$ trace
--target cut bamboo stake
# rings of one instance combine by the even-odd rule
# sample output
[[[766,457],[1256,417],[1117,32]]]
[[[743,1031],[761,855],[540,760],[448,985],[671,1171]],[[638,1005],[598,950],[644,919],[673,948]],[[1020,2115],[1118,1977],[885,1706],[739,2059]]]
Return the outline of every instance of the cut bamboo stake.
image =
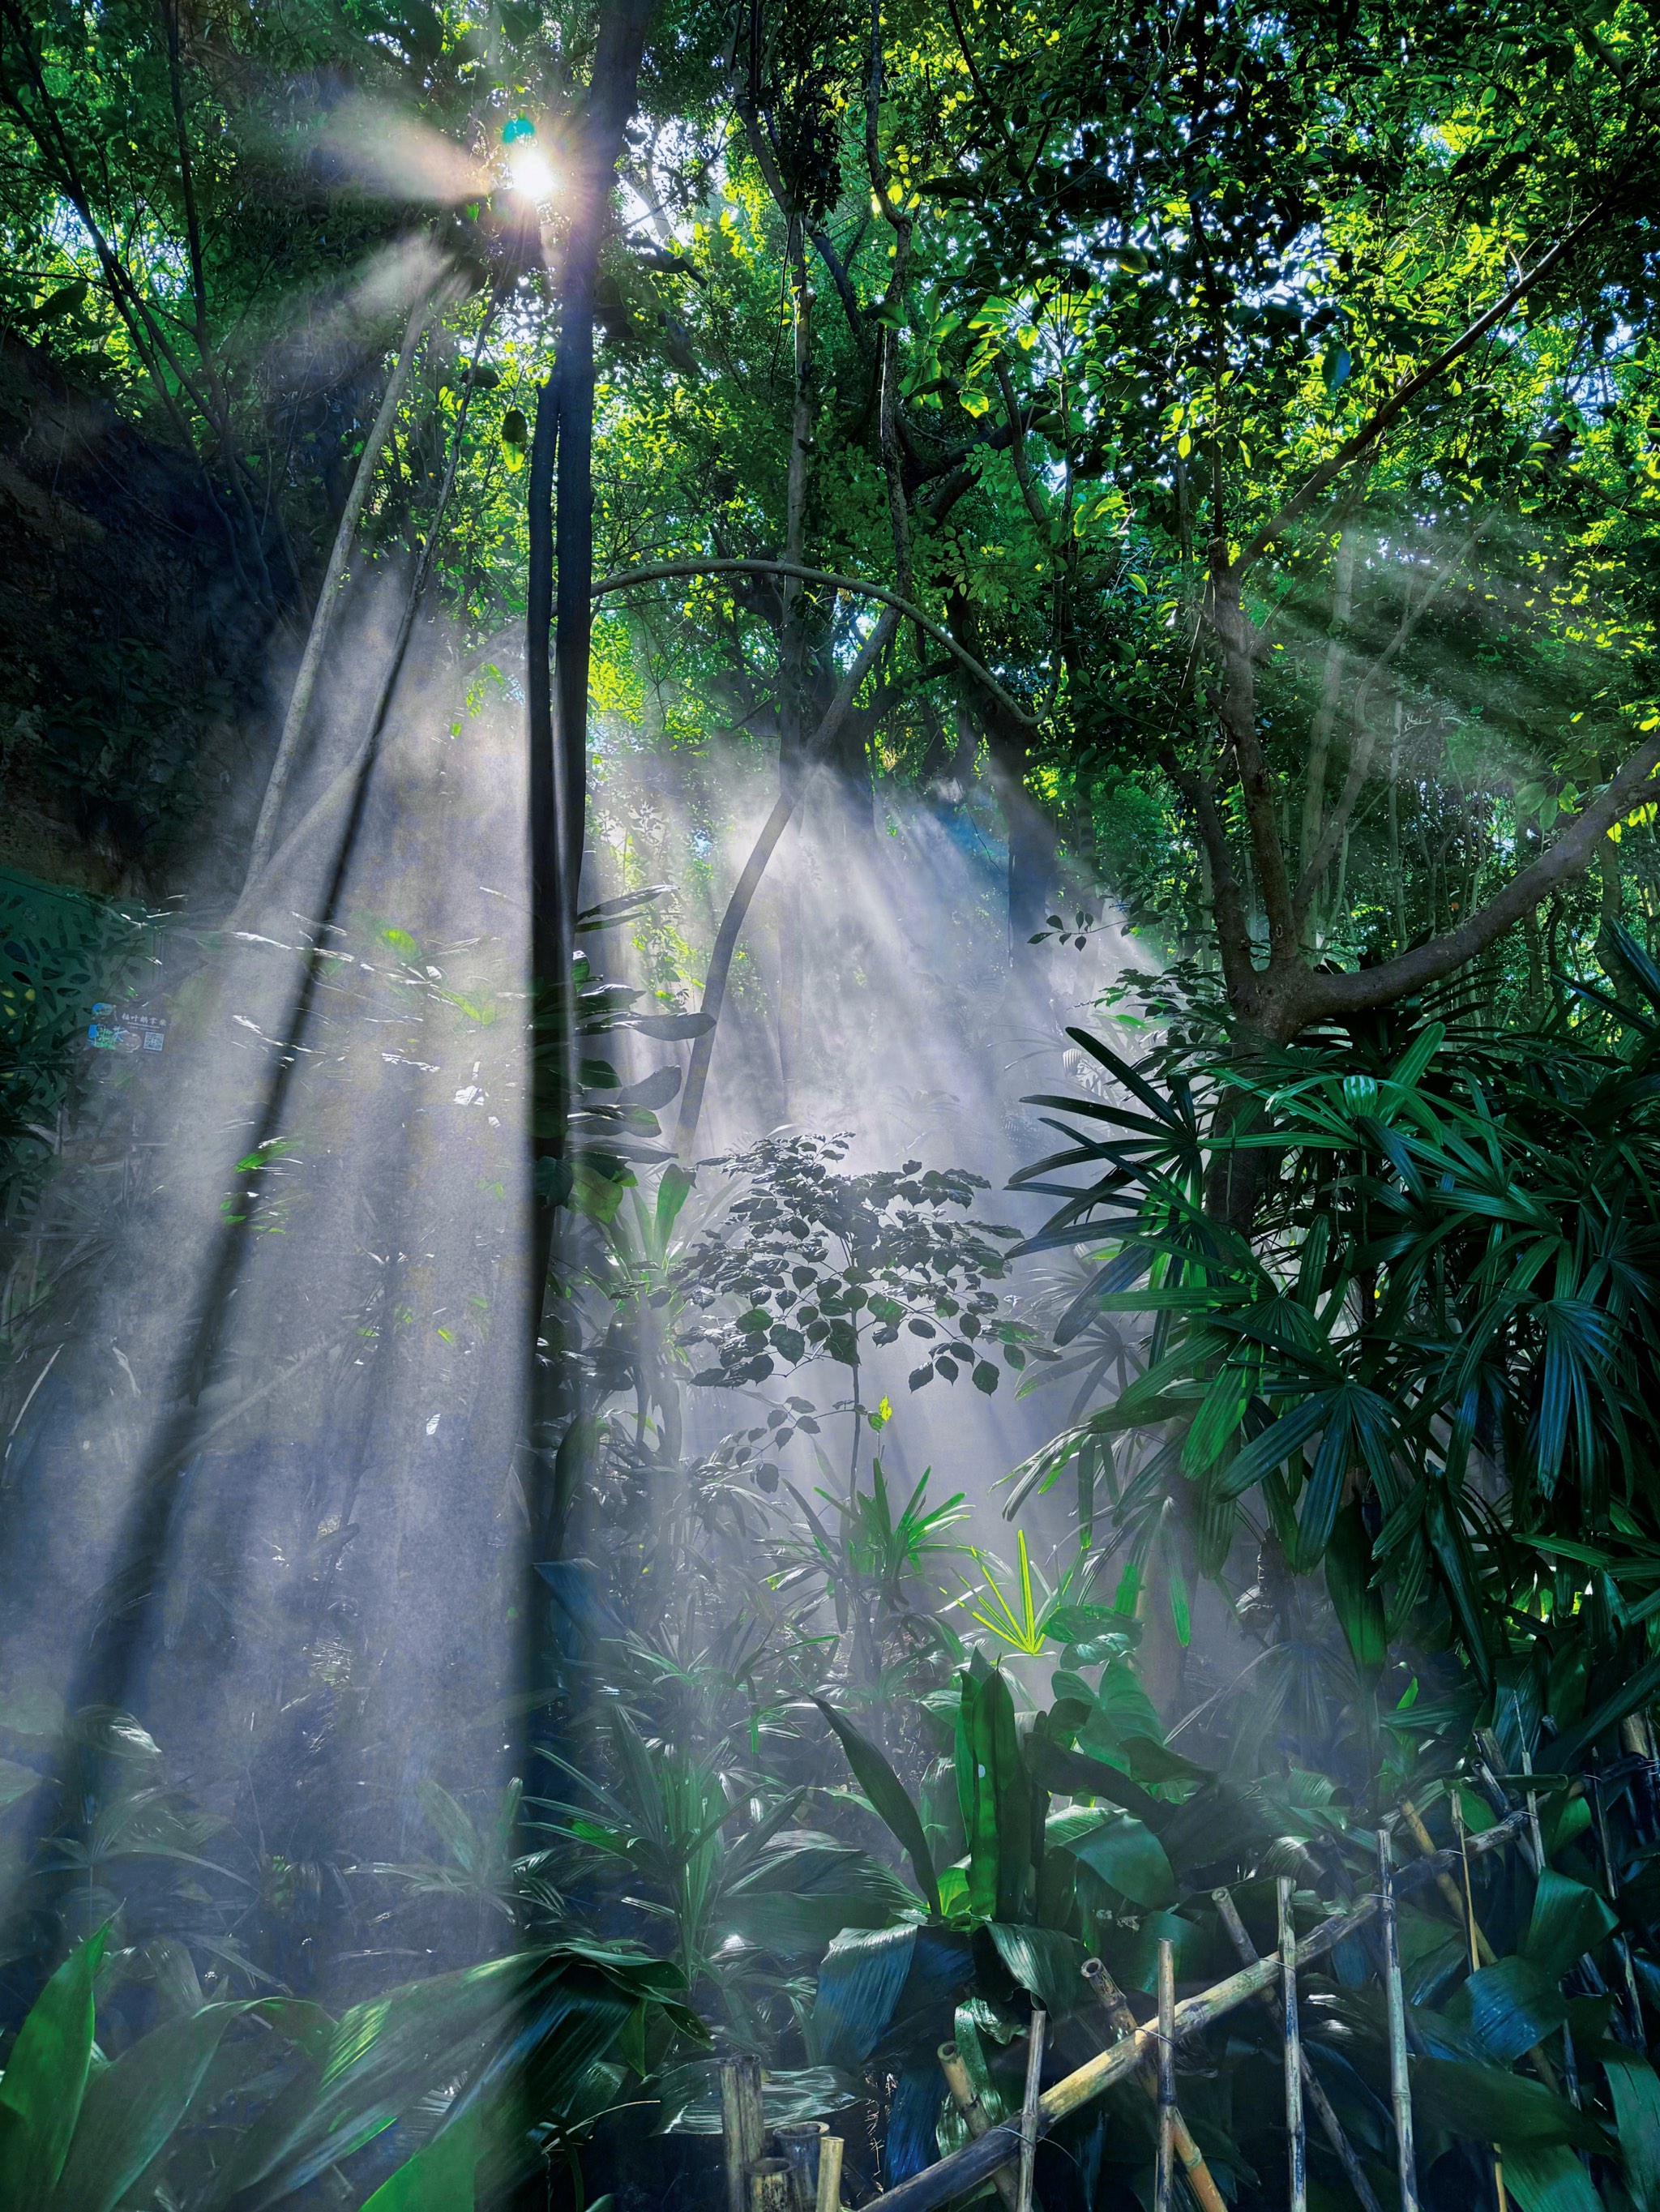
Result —
[[[818,2167],[822,2144],[829,2133],[828,2124],[820,2120],[782,2124],[773,2131],[778,2151],[789,2166],[793,2212],[816,2212]]]
[[[1536,1794],[1530,1786],[1526,1794],[1526,1804],[1537,1870],[1541,1873],[1548,1863],[1538,1814]],[[1520,1747],[1523,1772],[1530,1781],[1533,1771],[1530,1752],[1526,1741],[1523,1738]]]
[[[1382,2212],[1369,2179],[1316,2073],[1306,2047],[1299,2045],[1299,2058],[1305,2103],[1312,2109],[1365,2212]],[[1248,1965],[1256,1963],[1259,1956],[1229,1892],[1223,1887],[1211,1893],[1223,1923],[1240,1959]],[[1277,2025],[1283,2027],[1283,2008],[1272,1990],[1263,1992],[1263,2001]]]
[[[1601,1777],[1592,1773],[1588,1782],[1611,1904],[1618,1904],[1619,1881],[1614,1856],[1610,1846]],[[1620,1962],[1630,2017],[1631,2039],[1638,2050],[1645,2048],[1645,2036],[1639,1994],[1628,1946],[1623,1936],[1616,1933],[1613,1938],[1614,1951]]]
[[[1378,1829],[1377,1836],[1380,1879],[1379,1905],[1384,1946],[1392,2100],[1396,2133],[1402,2212],[1418,2212],[1405,2010],[1396,1927],[1395,1888],[1387,1830]]]
[[[958,2150],[868,2202],[862,2212],[926,2212],[953,2197],[967,2195],[1019,2153],[1018,2126],[1003,2122]],[[1096,2056],[1049,2089],[1039,2100],[1038,2130],[1043,2134],[1134,2073],[1157,2045],[1157,2028],[1141,2027],[1134,2036]],[[1250,1966],[1175,2008],[1175,2034],[1178,2044],[1199,2034],[1234,2009],[1271,1989],[1280,1978],[1278,1956]],[[1379,1915],[1381,1900],[1375,1895],[1323,1923],[1297,1945],[1299,1972],[1371,1923]],[[1472,1856],[1514,1842],[1526,1818],[1519,1812],[1470,1841]],[[1403,1870],[1394,1887],[1397,1893],[1410,1892],[1453,1864],[1450,1851]]]
[[[1155,2212],[1171,2212],[1174,2164],[1175,2065],[1176,2021],[1173,1943],[1167,1938],[1158,1939],[1157,2001],[1158,2110],[1158,2154],[1155,2191]]]
[[[747,2170],[748,2201],[749,2212],[792,2212],[791,2171],[788,2160],[783,2158],[763,2158],[751,2162]]]
[[[844,2151],[843,2138],[828,2132],[821,2142],[818,2159],[817,2194],[815,2212],[841,2212],[841,2183]]]
[[[1173,2115],[1175,2149],[1201,2212],[1228,2212],[1227,2205],[1178,2106]],[[1118,2037],[1135,2035],[1138,2024],[1124,1995],[1100,1960],[1088,1959],[1081,1971]],[[1156,2103],[1158,2094],[1156,2069],[1145,2063],[1136,2076],[1150,2100]]]
[[[720,2063],[720,2081],[723,2154],[728,2212],[747,2212],[750,2198],[747,2178],[749,2167],[764,2155],[765,2132],[761,2096],[759,2059],[752,2055],[742,2054]]]
[[[1291,1877],[1280,1876],[1277,1883],[1284,2039],[1285,2094],[1288,2149],[1289,2198],[1291,2212],[1307,2212],[1306,2148],[1303,2106],[1302,2056],[1296,1974],[1297,1948],[1292,1908],[1294,1886]]]
[[[1455,1785],[1451,1801],[1454,1822],[1461,1854],[1469,1962],[1473,1971],[1478,1967],[1477,1933],[1462,1808]],[[1496,2142],[1493,2148],[1493,2167],[1497,2212],[1507,2212],[1507,2197],[1503,2173],[1502,2156]],[[1577,2094],[1572,2100],[1578,2106]]]
[[[938,2057],[953,2102],[964,2119],[971,2138],[978,2141],[994,2124],[973,2084],[956,2042],[946,2042],[938,2047]],[[1017,2196],[1016,2169],[1006,2164],[998,2167],[989,2177],[1008,2212],[1015,2212]]]
[[[1035,2158],[1038,2133],[1038,2108],[1041,2094],[1042,2062],[1046,2033],[1046,2014],[1042,2008],[1032,2008],[1021,2120],[1021,2149],[1019,2163],[1017,2212],[1032,2212]]]
[[[1461,1841],[1460,1856],[1463,1872],[1463,1895],[1460,1894],[1450,1874],[1438,1875],[1436,1886],[1464,1926],[1472,1967],[1493,1966],[1497,1958],[1475,1918],[1467,1858],[1462,1849],[1463,1829],[1455,1788],[1452,1801],[1455,1825]],[[1426,1856],[1433,1855],[1438,1847],[1410,1801],[1403,1800],[1401,1809],[1403,1817],[1421,1852]],[[1535,2045],[1528,2054],[1547,2087],[1560,2094],[1560,2084],[1555,2069],[1543,2049]]]
[[[1487,1966],[1496,1963],[1496,1954],[1474,1917],[1473,1906],[1468,1910],[1450,1875],[1438,1875],[1436,1886],[1460,1920],[1465,1922],[1467,1936],[1472,1954],[1472,1963]],[[1421,1852],[1426,1857],[1432,1856],[1438,1848],[1412,1802],[1403,1799],[1400,1811]]]

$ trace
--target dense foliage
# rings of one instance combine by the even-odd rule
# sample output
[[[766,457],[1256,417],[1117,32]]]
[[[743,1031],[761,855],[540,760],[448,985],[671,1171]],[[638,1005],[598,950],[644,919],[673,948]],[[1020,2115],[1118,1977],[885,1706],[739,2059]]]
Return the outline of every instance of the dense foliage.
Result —
[[[1369,1891],[1390,1830],[1425,2200],[1568,2212],[1659,2206],[1660,1242],[1657,271],[1660,23],[1648,1],[1325,0],[1316,5],[666,0],[665,6],[0,0],[0,608],[6,865],[121,899],[62,945],[21,921],[0,947],[0,1489],[9,1622],[0,1644],[0,2201],[74,2212],[717,2202],[720,2059],[758,2056],[768,2121],[832,2120],[857,2203],[965,2139],[938,2056],[953,2041],[988,2116],[1018,2110],[1036,2010],[1052,2084],[1115,2034],[1083,1967],[1098,1958],[1146,2018],[1164,1939],[1191,1990],[1278,1944],[1277,1883],[1307,1935]],[[1395,2187],[1385,1974],[1352,1935],[1304,1977],[1304,2033],[1335,2133],[1310,2136],[1315,2203]],[[1286,2202],[1279,2025],[1252,2006],[1183,2053],[1180,2100],[1215,2185],[1247,2212]],[[1037,2161],[1049,2212],[1152,2202],[1153,2109],[1134,2076],[1067,2119]],[[962,1149],[872,1155],[896,966],[980,1091],[909,1102]],[[89,1012],[143,1001],[189,1056],[173,1104],[76,1059]],[[531,819],[529,972],[496,874]],[[1063,1088],[1023,1091],[1081,994]]]

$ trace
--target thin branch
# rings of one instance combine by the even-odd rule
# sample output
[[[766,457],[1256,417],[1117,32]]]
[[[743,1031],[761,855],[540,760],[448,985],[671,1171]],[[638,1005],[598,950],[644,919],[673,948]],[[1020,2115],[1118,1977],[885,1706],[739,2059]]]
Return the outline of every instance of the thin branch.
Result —
[[[772,855],[808,787],[841,732],[861,686],[890,643],[901,615],[891,604],[878,621],[792,772],[781,775],[781,789],[727,902],[711,953],[700,1006],[709,1023],[695,1041],[680,1103],[676,1137],[677,1153],[683,1163],[689,1162],[694,1150],[719,1022],[739,935]]]
[[[295,682],[254,833],[245,876],[245,890],[260,877],[269,858],[359,524],[431,303],[431,285],[423,286],[413,303],[401,346],[358,465],[340,520]]]
[[[1480,956],[1566,880],[1584,872],[1609,829],[1660,792],[1654,772],[1660,764],[1660,734],[1641,747],[1599,796],[1586,805],[1540,858],[1515,876],[1459,928],[1376,967],[1349,973],[1312,975],[1298,1000],[1309,1018],[1370,1010],[1434,982]]]
[[[1602,220],[1608,210],[1610,198],[1601,200],[1495,302],[1434,359],[1402,381],[1328,460],[1322,462],[1278,512],[1252,534],[1230,564],[1228,574],[1238,580],[1282,532],[1302,515],[1351,463],[1370,449],[1416,396],[1429,386],[1507,317],[1522,299],[1546,278]]]
[[[914,604],[884,587],[839,574],[765,559],[711,559],[664,563],[620,573],[596,581],[592,589],[595,598],[650,582],[725,574],[787,575],[800,580],[877,600],[914,623],[938,644],[945,647],[1015,720],[1030,729],[1040,726],[1041,720],[1020,707],[982,664]]]

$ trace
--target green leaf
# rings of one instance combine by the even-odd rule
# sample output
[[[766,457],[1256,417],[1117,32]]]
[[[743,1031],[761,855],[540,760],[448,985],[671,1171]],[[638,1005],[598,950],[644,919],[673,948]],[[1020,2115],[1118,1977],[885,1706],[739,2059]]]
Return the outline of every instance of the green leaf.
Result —
[[[1351,1498],[1339,1511],[1325,1549],[1324,1565],[1328,1592],[1357,1670],[1364,1679],[1376,1683],[1389,1658],[1385,1611],[1381,1594],[1371,1586],[1372,1551],[1359,1500]]]
[[[1551,1745],[1549,1756],[1557,1771],[1569,1771],[1578,1754],[1629,1714],[1651,1700],[1660,1687],[1660,1656],[1656,1656],[1632,1674],[1584,1719]]]
[[[813,1701],[841,1741],[852,1771],[871,1804],[909,1856],[929,1910],[938,1917],[941,1910],[937,1877],[920,1814],[885,1758],[856,1728],[823,1699],[815,1698]]]
[[[920,1928],[915,1923],[843,1936],[832,1944],[820,1966],[813,2008],[806,2022],[806,2053],[812,2063],[853,2068],[861,2066],[888,2027],[910,1969]]]
[[[436,2136],[396,2171],[367,2199],[362,2212],[472,2212],[476,2203],[474,2173],[479,2153],[479,2106],[476,2100],[453,2124],[445,2126]]]
[[[970,1911],[985,1917],[1014,1921],[1022,1917],[1026,1876],[1031,1864],[1031,1784],[1021,1753],[1012,1702],[1006,1678],[978,1653],[959,1677],[959,1705],[956,1739],[956,1763],[959,1803],[969,1847],[969,1901]]]
[[[1118,1814],[1067,1847],[1133,1904],[1149,1909],[1164,1908],[1176,1901],[1177,1887],[1171,1863],[1162,1844],[1142,1822],[1126,1814]]]
[[[40,1785],[43,1778],[39,1773],[20,1763],[0,1757],[0,1811],[19,1801]]]
[[[167,2145],[187,2112],[227,2029],[237,2020],[263,2008],[262,2000],[210,2005],[153,2030],[90,2080],[59,2185],[58,2202],[64,2212],[112,2212]]]
[[[82,1941],[51,1977],[20,2028],[0,2084],[0,2112],[13,2116],[0,2139],[0,2206],[23,2208],[46,2205],[64,2165],[79,2118],[88,2076],[94,2035],[94,1980],[108,1936],[106,1926]]]
[[[1000,1959],[1013,1979],[1041,2004],[1055,2022],[1083,2004],[1088,1992],[1080,1971],[1082,1947],[1076,1940],[1056,1930],[1014,1925],[994,1920],[988,1931]]]
[[[1602,2057],[1614,2104],[1620,2151],[1628,2190],[1639,2212],[1660,2212],[1660,2081],[1648,2060],[1630,2052],[1617,2052],[1605,2046]]]
[[[1606,2138],[1596,2122],[1541,2084],[1498,2067],[1473,2062],[1421,2057],[1413,2063],[1414,2101],[1428,2124],[1466,2140],[1499,2145],[1507,2161],[1513,2148],[1554,2143],[1601,2148]]]
[[[1603,2202],[1585,2168],[1572,2149],[1565,2144],[1509,2148],[1504,2154],[1503,2169],[1507,2191],[1523,2212],[1605,2212]]]
[[[1447,2017],[1475,2039],[1488,2057],[1509,2066],[1560,2027],[1566,2016],[1566,2002],[1539,1966],[1526,1959],[1511,1955],[1471,1975],[1446,2007]]]
[[[1583,1955],[1592,1949],[1617,1924],[1614,1911],[1596,1893],[1548,1866],[1539,1875],[1529,1925],[1522,1946],[1523,1954],[1553,1981],[1558,1980]]]

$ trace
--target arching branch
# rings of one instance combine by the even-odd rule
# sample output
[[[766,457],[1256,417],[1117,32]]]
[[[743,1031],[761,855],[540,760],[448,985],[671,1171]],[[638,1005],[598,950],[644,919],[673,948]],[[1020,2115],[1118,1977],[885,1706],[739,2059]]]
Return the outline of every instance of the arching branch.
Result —
[[[648,582],[723,574],[769,574],[824,586],[878,601],[911,621],[952,654],[1014,720],[1028,728],[1039,727],[1041,720],[1021,707],[979,660],[912,603],[884,587],[848,576],[779,561],[732,558],[669,562],[620,573],[596,582],[591,589],[596,598]]]

